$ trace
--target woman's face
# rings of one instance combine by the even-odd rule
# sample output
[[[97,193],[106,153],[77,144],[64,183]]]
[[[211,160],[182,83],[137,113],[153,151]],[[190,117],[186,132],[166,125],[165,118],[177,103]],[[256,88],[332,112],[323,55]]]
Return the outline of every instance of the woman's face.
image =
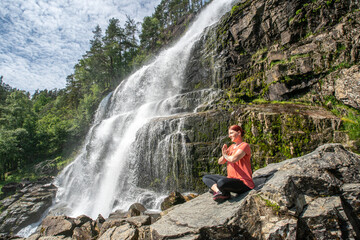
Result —
[[[241,140],[241,133],[234,130],[229,129],[231,130],[228,131],[229,138],[230,138],[232,142],[236,142],[237,140]]]

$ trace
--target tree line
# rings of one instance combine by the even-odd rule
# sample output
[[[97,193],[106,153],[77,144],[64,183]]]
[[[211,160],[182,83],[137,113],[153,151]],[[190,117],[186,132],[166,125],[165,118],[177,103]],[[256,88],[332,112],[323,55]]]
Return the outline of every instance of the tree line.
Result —
[[[195,14],[211,0],[162,0],[151,16],[145,17],[141,25],[128,16],[123,26],[120,25],[120,21],[115,18],[110,19],[104,34],[98,24],[93,31],[93,37],[90,41],[90,47],[74,67],[74,72],[66,77],[66,85],[65,89],[43,90],[37,90],[31,98],[29,93],[14,88],[4,83],[2,75],[0,81],[0,181],[4,181],[8,172],[24,169],[31,165],[47,159],[51,159],[61,156],[66,158],[79,144],[79,139],[83,139],[93,119],[94,112],[103,97],[110,92],[133,71],[138,68],[174,38],[173,32],[174,26],[181,24],[189,24],[182,19]]]

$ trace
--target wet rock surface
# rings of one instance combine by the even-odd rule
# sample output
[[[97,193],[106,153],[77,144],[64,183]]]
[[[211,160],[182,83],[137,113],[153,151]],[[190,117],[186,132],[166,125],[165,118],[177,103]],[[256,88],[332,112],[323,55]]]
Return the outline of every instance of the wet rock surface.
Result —
[[[19,190],[14,194],[2,200],[0,204],[2,211],[0,215],[0,232],[6,234],[10,234],[17,233],[19,230],[28,225],[39,221],[44,213],[52,204],[53,199],[55,196],[57,189],[55,186],[50,183],[44,183],[49,181],[53,179],[44,179],[37,182],[22,182],[18,188]]]

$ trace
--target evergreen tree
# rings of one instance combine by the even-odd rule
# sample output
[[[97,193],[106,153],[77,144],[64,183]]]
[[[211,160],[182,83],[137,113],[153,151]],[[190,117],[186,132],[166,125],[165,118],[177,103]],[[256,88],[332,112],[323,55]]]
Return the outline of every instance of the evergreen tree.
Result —
[[[119,20],[114,18],[109,20],[109,24],[106,30],[105,35],[103,38],[104,46],[104,53],[106,58],[107,66],[107,71],[109,79],[108,83],[106,87],[115,87],[118,83],[118,79],[120,79],[124,76],[123,61],[123,54],[124,48],[123,44],[124,38],[124,29],[119,26]]]

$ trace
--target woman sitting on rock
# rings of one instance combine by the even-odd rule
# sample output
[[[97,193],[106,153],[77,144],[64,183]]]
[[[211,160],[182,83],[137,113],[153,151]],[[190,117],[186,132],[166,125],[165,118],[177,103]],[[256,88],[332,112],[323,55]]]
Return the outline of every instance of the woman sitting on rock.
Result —
[[[227,177],[219,175],[205,175],[203,178],[203,182],[212,190],[210,190],[213,194],[213,200],[225,200],[230,198],[231,196],[230,192],[238,193],[242,193],[250,190],[255,187],[254,183],[252,179],[252,174],[250,158],[251,158],[251,150],[249,144],[242,141],[242,138],[244,134],[244,130],[238,125],[230,126],[228,131],[229,137],[234,144],[229,147],[225,144],[223,145],[222,150],[222,157],[219,158],[218,163],[221,164],[227,163]]]

